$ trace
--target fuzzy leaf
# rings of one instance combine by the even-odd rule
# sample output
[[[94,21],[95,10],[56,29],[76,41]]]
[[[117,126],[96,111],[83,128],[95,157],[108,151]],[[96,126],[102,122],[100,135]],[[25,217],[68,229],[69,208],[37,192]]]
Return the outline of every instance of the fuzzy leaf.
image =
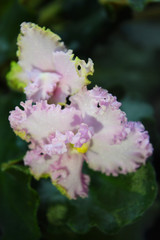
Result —
[[[18,137],[16,137],[11,128],[8,120],[9,111],[11,111],[15,106],[19,104],[19,100],[20,102],[23,98],[23,96],[19,94],[13,93],[7,94],[3,94],[0,92],[0,137],[0,162],[4,162],[8,160],[13,158],[18,159],[22,157],[25,153],[27,148],[25,142],[23,141]]]
[[[116,232],[120,229],[126,225],[130,224],[142,215],[149,207],[153,202],[156,196],[157,188],[154,171],[150,163],[148,163],[144,166],[143,166],[134,173],[125,175],[121,175],[118,177],[109,177],[99,173],[91,172],[91,183],[89,197],[84,199],[79,198],[79,199],[70,201],[58,192],[49,182],[42,180],[41,182],[41,186],[39,190],[42,207],[48,206],[48,209],[52,208],[56,208],[57,204],[59,204],[64,208],[66,213],[65,218],[64,224],[70,227],[72,231],[80,233],[85,233],[89,231],[91,227],[97,227],[103,232],[110,234]],[[56,226],[52,220],[52,227],[56,229]],[[46,215],[50,215],[49,211]]]
[[[14,239],[19,240],[23,239],[26,240],[30,239],[34,240],[38,240],[40,236],[39,228],[37,222],[37,210],[39,202],[38,196],[36,192],[31,188],[30,183],[31,177],[28,173],[28,170],[24,167],[20,165],[14,165],[17,161],[6,163],[2,165],[0,175],[0,191],[1,201],[0,216],[0,220],[1,224],[0,225],[2,232],[2,239],[7,240]]]
[[[68,219],[68,223],[72,230],[80,232],[86,232],[90,227],[95,226],[105,233],[113,233],[128,224],[133,222],[144,213],[147,208],[152,204],[155,198],[157,189],[156,185],[154,172],[152,166],[148,163],[147,165],[142,167],[134,173],[126,175],[122,175],[118,177],[107,177],[98,173],[92,177],[92,184],[90,188],[90,194],[89,198],[84,200],[80,199],[76,201],[72,201],[72,211],[70,219]]]

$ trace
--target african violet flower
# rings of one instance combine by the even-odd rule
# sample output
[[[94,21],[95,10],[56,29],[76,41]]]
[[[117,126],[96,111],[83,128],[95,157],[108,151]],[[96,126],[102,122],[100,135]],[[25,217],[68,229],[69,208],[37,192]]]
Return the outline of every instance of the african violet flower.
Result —
[[[152,154],[152,146],[149,142],[149,137],[142,124],[138,122],[127,122],[125,114],[119,108],[121,104],[110,94],[106,91],[98,87],[88,91],[85,87],[75,95],[70,98],[71,104],[66,106],[63,110],[60,105],[49,104],[42,100],[34,104],[29,100],[21,104],[23,110],[18,107],[11,113],[9,119],[12,127],[17,135],[31,144],[29,146],[30,149],[24,157],[25,164],[29,166],[32,173],[37,179],[48,176],[52,179],[53,184],[57,186],[60,191],[72,199],[76,199],[77,196],[86,197],[88,193],[88,186],[90,179],[88,175],[82,173],[83,160],[87,162],[90,168],[100,171],[105,174],[116,176],[119,174],[124,174],[135,171],[140,165],[145,163],[146,159]]]
[[[11,87],[17,89],[24,90],[27,97],[35,102],[41,100],[47,100],[51,103],[65,102],[67,96],[71,95],[75,93],[80,90],[83,86],[89,84],[89,79],[88,81],[87,76],[93,74],[93,63],[90,58],[87,64],[84,60],[80,60],[77,56],[74,60],[74,56],[71,50],[67,50],[59,36],[32,23],[22,23],[21,28],[21,32],[19,35],[17,45],[18,43],[18,49],[17,53],[18,59],[18,63],[12,61],[11,67],[11,71],[7,75],[8,82]]]

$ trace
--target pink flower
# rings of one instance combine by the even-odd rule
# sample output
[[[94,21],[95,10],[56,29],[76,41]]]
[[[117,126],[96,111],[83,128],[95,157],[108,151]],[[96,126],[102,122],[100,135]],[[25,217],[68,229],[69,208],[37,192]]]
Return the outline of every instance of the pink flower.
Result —
[[[64,44],[61,40],[59,36],[32,23],[25,23],[25,22],[21,24],[21,31],[17,41],[18,47],[18,62],[17,64],[13,62],[12,66],[11,71],[7,76],[9,83],[12,87],[23,88],[27,98],[32,100],[35,102],[41,100],[47,100],[51,103],[56,103],[61,102],[65,103],[67,96],[74,94],[78,91],[85,85],[89,84],[87,76],[93,74],[93,63],[91,59],[89,59],[87,64],[84,60],[80,60],[77,56],[74,60],[74,55],[71,50],[67,50]]]
[[[79,196],[86,197],[88,193],[89,176],[82,173],[83,162],[86,161],[89,167],[95,170],[100,171],[105,174],[116,176],[119,174],[126,174],[130,172],[134,172],[141,164],[145,164],[146,160],[152,153],[152,146],[149,141],[149,137],[142,124],[138,122],[127,122],[125,114],[119,108],[121,104],[110,94],[106,90],[96,87],[88,91],[85,87],[75,95],[70,98],[71,104],[62,109],[60,105],[49,104],[45,101],[37,102],[34,106],[30,100],[20,104],[23,108],[23,110],[17,107],[11,113],[9,118],[11,126],[14,129],[15,133],[30,143],[29,150],[24,158],[25,164],[29,166],[32,173],[38,179],[45,176],[49,176],[58,189],[70,198],[75,199]]]

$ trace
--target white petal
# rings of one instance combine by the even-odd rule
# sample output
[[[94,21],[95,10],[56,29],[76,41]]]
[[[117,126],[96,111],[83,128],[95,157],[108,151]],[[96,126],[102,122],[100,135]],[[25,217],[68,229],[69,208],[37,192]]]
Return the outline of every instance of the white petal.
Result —
[[[89,63],[85,65],[83,61],[78,61],[82,64],[81,67],[81,71],[82,72],[78,71],[77,64],[77,60],[73,60],[73,54],[71,54],[70,50],[66,53],[62,51],[57,52],[53,52],[53,62],[54,68],[58,74],[59,73],[60,73],[62,77],[61,77],[57,91],[55,93],[54,98],[54,102],[64,102],[66,97],[70,95],[74,94],[87,84],[86,80],[88,75],[90,74],[89,71],[91,71],[91,59]]]
[[[68,197],[72,199],[76,199],[79,196],[83,197],[87,197],[88,193],[89,176],[82,174],[82,171],[83,157],[81,154],[65,153],[65,155],[64,153],[59,161],[59,165],[56,166],[58,167],[52,168],[53,173],[51,174],[53,183],[54,184],[62,188],[64,192]]]
[[[69,108],[61,109],[60,105],[55,106],[54,104],[50,105],[45,101],[38,102],[34,105],[32,105],[32,101],[29,100],[24,103],[21,103],[22,107],[23,105],[24,110],[19,109],[21,108],[16,107],[16,110],[12,111],[11,112],[9,119],[12,127],[16,133],[19,132],[21,133],[17,135],[19,135],[23,133],[23,138],[25,138],[25,133],[28,139],[29,138],[34,141],[41,143],[48,137],[52,134],[57,131],[63,132],[76,129],[79,125],[81,120],[80,117],[80,112],[74,108],[73,107]]]
[[[91,127],[93,127],[94,133],[99,135],[100,134],[105,136],[105,141],[106,141],[111,144],[115,143],[115,142],[120,140],[125,137],[123,129],[124,129],[124,124],[126,121],[125,113],[120,110],[119,108],[121,104],[117,101],[115,97],[114,97],[105,90],[104,90],[100,88],[96,87],[92,90],[87,91],[86,87],[81,91],[75,95],[70,98],[71,100],[72,106],[74,106],[81,111],[84,123]]]
[[[46,30],[32,23],[27,23],[23,22],[21,26],[21,32],[18,38],[18,45],[19,49],[18,51],[19,63],[22,68],[26,71],[29,71],[33,69],[31,68],[36,68],[45,71],[49,71],[53,70],[53,66],[52,53],[55,51],[65,51],[65,48],[63,42],[60,42],[60,37],[49,30]]]
[[[42,155],[41,156],[40,151],[34,150],[30,150],[32,151],[27,151],[26,156],[25,154],[24,161],[25,165],[29,166],[31,172],[36,179],[38,179],[42,177],[49,177],[50,175],[50,166],[56,162],[58,160],[59,156],[57,155],[53,155],[52,158],[46,159],[45,159],[44,155]]]
[[[25,89],[25,94],[27,95],[27,99],[30,99],[34,101],[34,102],[42,100],[47,100],[52,96],[55,89],[60,78],[60,75],[57,74],[53,72],[42,72],[36,69],[35,69],[29,74],[30,78],[30,81]]]
[[[129,122],[126,126],[125,130],[127,135],[125,139],[118,143],[110,145],[106,142],[107,135],[103,134],[98,135],[93,137],[92,141],[92,145],[86,154],[88,161],[89,167],[95,170],[98,170],[109,175],[111,174],[115,176],[120,173],[125,174],[129,172],[134,172],[140,165],[145,163],[146,159],[152,154],[152,147],[149,142],[149,138],[148,133],[144,131],[144,127],[139,123]]]

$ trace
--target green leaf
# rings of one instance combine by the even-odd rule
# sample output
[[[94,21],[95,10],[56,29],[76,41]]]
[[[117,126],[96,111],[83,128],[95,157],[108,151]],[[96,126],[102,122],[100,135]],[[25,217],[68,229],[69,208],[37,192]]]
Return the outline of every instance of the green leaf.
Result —
[[[85,231],[91,226],[96,226],[102,231],[108,233],[112,233],[124,226],[131,223],[141,216],[144,212],[153,202],[155,198],[157,189],[156,185],[154,172],[151,165],[147,164],[147,165],[142,167],[134,173],[125,176],[113,177],[107,177],[101,174],[94,174],[93,181],[91,185],[90,192],[90,197],[84,200],[80,199],[72,203],[73,205],[72,211],[74,212],[71,217],[69,221],[69,225],[75,230],[79,232]]]
[[[94,74],[92,78],[92,86],[96,84],[102,87],[107,89],[117,96],[119,97],[118,89],[129,96],[135,99],[139,98],[143,100],[147,98],[152,99],[157,93],[157,89],[159,89],[159,69],[156,63],[155,53],[152,49],[143,47],[139,48],[133,43],[128,41],[120,36],[124,33],[120,32],[115,34],[110,37],[109,41],[110,42],[95,48],[93,59],[94,64],[96,69]],[[114,92],[115,87],[117,89],[116,92]],[[134,34],[139,34],[138,31]]]
[[[30,240],[28,239],[37,240],[40,238],[40,233],[39,228],[37,222],[37,210],[39,203],[39,199],[37,193],[32,189],[30,185],[31,177],[27,172],[24,166],[18,165],[14,165],[18,161],[12,161],[7,164],[3,165],[3,171],[0,172],[0,194],[1,198],[0,219],[0,227],[2,231],[2,240],[9,240],[13,239],[20,240]]]
[[[57,28],[57,20],[59,20],[63,5],[61,0],[60,2],[59,0],[58,1],[50,2],[50,3],[45,5],[39,12],[39,23],[46,24],[53,20],[54,17],[55,25]]]
[[[1,170],[4,171],[10,170],[11,168],[16,170],[19,171],[20,171],[25,174],[30,175],[30,171],[28,167],[24,166],[22,160],[23,159],[19,159],[15,160],[9,161],[8,162],[1,164]],[[22,165],[20,165],[21,163]]]
[[[0,16],[0,53],[1,51],[0,58],[0,65],[2,64],[9,59],[15,57],[16,55],[17,45],[16,47],[17,36],[19,32],[20,24],[24,21],[34,21],[34,18],[31,13],[30,13],[19,4],[17,0],[10,0],[6,6],[4,10]]]
[[[33,0],[35,1],[31,0],[26,0],[28,1],[24,0],[19,0],[20,5],[21,4],[26,8],[30,9],[34,9],[34,10],[42,4],[42,2],[46,1],[44,0]]]
[[[152,54],[152,50],[153,51],[160,48],[160,34],[159,30],[160,26],[160,22],[159,21],[155,22],[150,20],[154,18],[155,17],[156,19],[156,13],[158,17],[160,14],[160,8],[155,8],[157,12],[157,13],[152,12],[150,8],[149,14],[148,12],[147,12],[150,17],[144,16],[140,17],[140,19],[133,19],[132,21],[124,22],[123,23],[121,27],[123,33],[128,40],[130,42],[142,48],[145,48],[150,51],[150,54]],[[145,11],[144,15],[146,13]],[[143,19],[147,18],[146,19],[146,20]],[[156,65],[156,60],[155,63]]]
[[[4,94],[0,92],[0,135],[1,133],[0,142],[0,162],[4,162],[10,159],[15,159],[22,158],[22,157],[25,153],[27,148],[26,145],[26,143],[16,136],[11,128],[8,120],[9,112],[9,111],[14,110],[14,109],[16,105],[19,106],[20,101],[23,100],[23,95],[15,93]]]
[[[122,101],[122,105],[121,109],[125,112],[129,121],[136,121],[143,120],[145,118],[153,118],[153,115],[154,111],[152,106],[148,103],[138,100],[133,100],[133,99],[129,97],[125,97]]]
[[[144,9],[144,7],[148,4],[146,3],[155,2],[159,2],[159,0],[99,0],[100,3],[105,5],[108,4],[112,3],[120,5],[128,5],[130,6],[135,10],[139,11]]]
[[[145,6],[149,3],[159,2],[159,0],[128,0],[129,3],[134,10],[139,10],[137,11],[143,10]]]
[[[52,226],[56,227],[55,220],[50,210],[55,208],[57,216],[60,216],[60,220],[70,227],[72,231],[80,233],[86,233],[93,227],[99,228],[102,232],[110,234],[133,222],[145,212],[153,202],[156,196],[157,188],[154,171],[150,163],[148,163],[144,166],[143,166],[134,173],[125,175],[121,175],[118,177],[106,176],[100,173],[94,172],[91,171],[91,181],[89,197],[85,199],[80,198],[76,200],[68,200],[63,196],[50,184],[46,181],[42,180],[39,192],[42,205],[47,206],[47,214],[50,224],[52,220]],[[57,205],[60,209],[64,210],[65,214],[57,214]],[[64,215],[64,220],[62,219]]]
[[[47,216],[48,222],[49,222],[53,225],[57,226],[61,226],[62,225],[64,220],[66,219],[67,210],[66,206],[65,206],[62,204],[56,204],[58,205],[49,207],[48,211],[47,212]]]
[[[0,227],[2,234],[3,240],[9,240],[14,239],[19,240],[24,239],[28,240],[29,239],[38,240],[40,236],[36,218],[37,209],[39,201],[38,197],[35,191],[31,188],[30,183],[31,177],[29,174],[29,170],[21,164],[21,160],[26,150],[26,144],[17,137],[16,137],[11,128],[8,121],[9,111],[14,109],[17,104],[18,106],[21,99],[22,101],[23,96],[17,93],[3,94],[1,91],[0,98],[0,130],[1,134],[0,143],[0,162],[5,162],[1,165],[0,174],[0,196],[1,200],[0,215]],[[7,162],[7,159],[16,158],[17,156],[17,160]]]

